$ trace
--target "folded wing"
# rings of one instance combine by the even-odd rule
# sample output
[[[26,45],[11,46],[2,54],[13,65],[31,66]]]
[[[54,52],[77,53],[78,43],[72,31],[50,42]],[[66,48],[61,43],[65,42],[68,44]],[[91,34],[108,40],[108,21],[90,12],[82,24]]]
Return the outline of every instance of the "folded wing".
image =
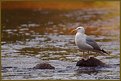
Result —
[[[86,43],[93,47],[95,51],[96,50],[101,50],[98,44],[97,44],[95,40],[88,36],[86,38]]]

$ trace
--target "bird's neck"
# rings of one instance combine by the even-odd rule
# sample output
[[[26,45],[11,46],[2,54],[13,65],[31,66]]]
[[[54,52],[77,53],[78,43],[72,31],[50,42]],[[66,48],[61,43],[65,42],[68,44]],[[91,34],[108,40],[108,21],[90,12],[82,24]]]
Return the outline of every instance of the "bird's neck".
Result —
[[[83,35],[85,34],[81,32],[77,32],[77,34]]]
[[[83,33],[77,32],[75,37],[78,38],[79,37],[80,38],[81,37],[85,37],[85,34]]]

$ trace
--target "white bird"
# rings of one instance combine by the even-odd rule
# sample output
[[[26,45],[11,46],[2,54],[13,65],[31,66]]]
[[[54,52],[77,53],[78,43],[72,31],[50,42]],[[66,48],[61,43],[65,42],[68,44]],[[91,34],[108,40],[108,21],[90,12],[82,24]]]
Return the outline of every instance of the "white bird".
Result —
[[[80,26],[81,27],[78,27],[71,32],[76,31],[77,31],[76,35],[75,36],[75,42],[78,47],[80,51],[83,51],[83,57],[86,58],[84,54],[84,51],[88,51],[88,55],[90,50],[91,51],[102,54],[102,55],[107,54],[108,54],[108,53],[99,47],[99,46],[95,41],[95,40],[85,34],[85,29],[84,28]]]

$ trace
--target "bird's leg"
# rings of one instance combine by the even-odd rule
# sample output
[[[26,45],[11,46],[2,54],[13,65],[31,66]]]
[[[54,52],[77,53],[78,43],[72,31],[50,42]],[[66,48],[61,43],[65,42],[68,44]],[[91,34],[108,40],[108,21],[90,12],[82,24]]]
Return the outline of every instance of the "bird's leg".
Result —
[[[83,54],[82,56],[84,60],[87,60],[89,57],[87,53],[84,53],[86,52],[82,50]]]
[[[97,53],[96,51],[94,56],[96,57],[98,55],[98,51]]]
[[[82,52],[82,56],[84,56],[84,51],[82,49],[83,54]]]
[[[88,54],[87,59],[91,58],[90,57],[89,55],[92,53],[89,51],[88,50]]]
[[[90,58],[89,57],[88,55],[84,55],[83,57],[85,61],[86,60]]]
[[[83,50],[83,54],[84,56],[84,52]]]
[[[95,53],[98,54],[98,52]]]
[[[88,55],[90,52],[91,51],[88,51]]]
[[[82,56],[85,60],[85,54],[83,53],[85,53],[82,49],[83,55]]]
[[[83,53],[83,58],[85,54],[84,55],[84,50]]]

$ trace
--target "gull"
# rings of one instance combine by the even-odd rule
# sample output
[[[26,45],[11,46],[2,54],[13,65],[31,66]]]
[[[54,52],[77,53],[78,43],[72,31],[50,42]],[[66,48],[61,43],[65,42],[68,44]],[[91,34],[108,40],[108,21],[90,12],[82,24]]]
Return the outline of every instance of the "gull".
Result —
[[[77,32],[75,36],[75,44],[78,46],[79,50],[83,52],[83,56],[86,60],[87,58],[86,56],[85,58],[84,51],[87,51],[89,55],[89,51],[96,52],[96,55],[98,53],[102,55],[108,54],[105,50],[101,49],[94,39],[93,39],[85,34],[85,30],[84,27],[80,26],[80,27],[75,28],[77,29],[72,30],[73,33],[73,31],[77,31]]]

